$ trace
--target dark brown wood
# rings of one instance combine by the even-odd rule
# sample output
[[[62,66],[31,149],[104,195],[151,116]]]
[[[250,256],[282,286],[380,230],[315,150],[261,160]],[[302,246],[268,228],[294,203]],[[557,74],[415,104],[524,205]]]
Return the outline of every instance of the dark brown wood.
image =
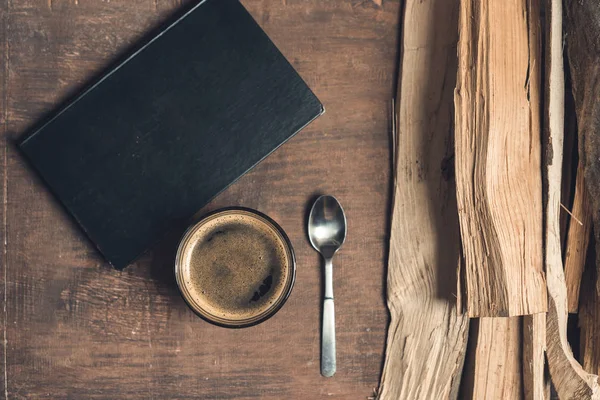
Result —
[[[564,120],[564,143],[562,175],[561,186],[561,204],[568,210],[572,210],[575,193],[576,174],[578,162],[577,135],[577,119],[575,113],[575,108],[570,85],[569,71],[566,67],[565,72],[566,87],[565,91]],[[571,221],[571,217],[567,211],[561,207],[560,216],[560,226],[561,248],[564,257],[566,250],[568,230]]]
[[[7,262],[6,229],[6,171],[7,161],[6,154],[7,144],[6,135],[8,123],[8,103],[7,105],[8,93],[7,89],[8,83],[8,59],[5,55],[1,60],[0,75],[0,147],[0,195],[2,199],[2,204],[0,211],[2,225],[0,229],[0,302],[5,306],[0,309],[0,394],[7,398],[6,366],[7,362],[6,356],[7,312],[6,304],[7,300],[6,260]],[[2,2],[0,5],[0,52],[6,55],[8,46],[7,33],[7,12],[8,2]]]
[[[384,301],[384,273],[390,176],[388,122],[397,46],[398,2],[310,0],[242,1],[327,107],[327,113],[215,200],[204,211],[223,206],[240,205],[255,208],[273,217],[288,233],[296,251],[298,270],[296,286],[286,306],[272,320],[246,330],[228,330],[207,324],[188,310],[176,291],[172,270],[173,249],[179,233],[172,234],[150,254],[122,272],[110,269],[16,151],[13,143],[28,127],[107,65],[116,55],[181,5],[173,0],[98,1],[70,0],[22,0],[2,3],[3,30],[0,34],[3,58],[1,91],[3,112],[1,165],[3,188],[3,260],[0,264],[0,323],[7,338],[0,350],[0,382],[7,398],[202,398],[206,399],[259,398],[264,399],[367,398],[378,385],[388,318]],[[336,256],[335,281],[337,313],[338,372],[332,380],[319,377],[320,259],[307,240],[304,228],[308,203],[318,193],[332,193],[339,198],[348,213],[349,235],[343,250]]]
[[[591,236],[591,245],[587,254],[585,268],[581,285],[581,298],[578,316],[578,321],[580,329],[579,344],[579,356],[582,366],[589,372],[596,375],[600,374],[600,353],[598,350],[598,339],[600,332],[600,296],[596,289],[598,283],[598,274],[595,262],[595,250],[593,244],[593,239]]]
[[[573,217],[569,225],[566,247],[564,254],[564,261],[565,279],[567,286],[567,290],[568,312],[577,314],[580,297],[580,288],[582,276],[584,269],[592,225],[592,210],[584,179],[584,172],[581,163],[578,163],[576,181],[575,195],[572,210]]]
[[[577,117],[579,158],[584,170],[584,179],[591,202],[594,231],[597,246],[600,246],[600,102],[598,102],[598,93],[600,93],[600,3],[595,1],[589,1],[567,0],[565,4],[565,26],[573,95]],[[596,248],[597,257],[596,268],[600,268],[600,248]]]

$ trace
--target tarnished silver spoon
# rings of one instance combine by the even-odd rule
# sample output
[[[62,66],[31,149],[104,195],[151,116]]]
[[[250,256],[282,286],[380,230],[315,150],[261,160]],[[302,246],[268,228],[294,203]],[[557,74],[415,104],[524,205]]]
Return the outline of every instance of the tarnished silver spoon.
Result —
[[[316,201],[311,210],[308,223],[308,233],[311,244],[323,256],[325,267],[325,291],[324,295],[321,352],[321,374],[326,377],[332,377],[336,371],[335,313],[334,311],[333,278],[332,258],[345,241],[347,229],[345,215],[342,207],[334,196],[321,196]]]

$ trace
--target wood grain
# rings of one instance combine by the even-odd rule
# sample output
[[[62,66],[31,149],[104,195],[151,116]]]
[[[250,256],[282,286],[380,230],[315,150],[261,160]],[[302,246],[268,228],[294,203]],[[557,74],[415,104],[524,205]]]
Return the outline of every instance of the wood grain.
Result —
[[[523,398],[522,352],[521,342],[522,317],[512,317],[510,318],[481,318],[472,321],[469,336],[468,350],[464,368],[460,399],[486,400],[517,399]]]
[[[563,162],[561,188],[561,202],[567,210],[572,210],[574,200],[578,160],[577,137],[577,121],[573,97],[570,89],[565,89],[564,110],[564,129],[563,152]],[[572,218],[567,211],[561,208],[560,223],[561,246],[563,250],[563,256],[566,249],[566,245],[568,233],[568,227]],[[568,69],[563,69],[565,77],[565,87],[570,88],[570,82]]]
[[[600,2],[585,2],[574,0],[566,0],[565,5],[565,29],[566,45],[571,75],[572,88],[577,118],[579,158],[583,166],[585,182],[591,205],[596,243],[596,267],[600,269],[600,104],[597,100],[600,89]],[[600,293],[600,283],[597,289]]]
[[[461,2],[458,54],[459,61],[457,85],[455,93],[457,195],[462,245],[465,262],[465,279],[464,286],[468,316],[474,317],[517,316],[547,311],[547,296],[543,271],[542,245],[541,134],[540,71],[541,63],[539,5],[538,0],[513,0],[501,2],[485,0]]]
[[[522,317],[522,351],[523,352],[522,367],[524,400],[543,400],[550,399],[550,382],[547,378],[545,372],[546,330],[546,313],[539,313]]]
[[[9,69],[8,46],[7,34],[8,30],[8,20],[7,16],[8,2],[2,2],[0,5],[0,44],[3,54],[0,72],[0,94],[1,98],[0,109],[0,194],[2,200],[2,205],[0,208],[0,212],[2,224],[0,228],[0,301],[3,306],[0,311],[0,397],[3,393],[6,400],[8,396],[6,375],[7,377],[7,343],[6,339],[7,331],[7,282],[6,278],[7,268],[7,231],[6,218],[7,194],[6,190],[7,182],[7,141],[6,134],[8,126],[8,73]]]
[[[560,222],[559,217],[561,194],[561,183],[564,117],[564,75],[562,67],[562,52],[556,53],[557,25],[560,26],[561,16],[555,14],[553,0],[545,0],[543,7],[546,12],[545,60],[546,66],[544,77],[544,83],[546,96],[543,111],[543,129],[541,141],[547,140],[549,144],[542,156],[543,194],[542,199],[544,215],[543,221],[544,253],[544,262],[561,262]],[[522,359],[524,400],[541,400],[550,399],[550,380],[545,367],[548,335],[556,335],[555,331],[547,332],[547,313],[537,313],[524,316],[522,332],[523,342],[523,361]],[[540,17],[531,30],[541,34]],[[534,4],[533,10],[539,10],[542,5],[540,2],[528,3],[528,7]],[[542,102],[537,92],[535,97],[530,97],[530,101]],[[534,35],[536,42],[540,39]]]
[[[584,369],[591,374],[600,375],[600,353],[598,350],[598,339],[600,332],[600,297],[596,289],[598,282],[598,278],[597,269],[595,263],[595,249],[591,248],[587,257],[581,287],[581,300],[578,313],[578,321],[580,329],[579,346],[579,358]]]
[[[562,39],[563,29],[563,21],[562,0],[547,0],[546,5],[547,22],[546,27],[547,44],[546,49],[546,99],[544,117],[544,130],[543,143],[545,156],[543,162],[544,184],[544,220],[545,264],[548,293],[548,312],[546,318],[546,353],[549,370],[553,385],[560,398],[568,399],[575,398],[597,399],[599,394],[597,376],[585,372],[573,355],[567,336],[568,311],[567,306],[567,291],[562,262],[560,231],[560,210],[562,165],[564,134],[564,79]]]
[[[457,399],[466,347],[469,321],[466,315],[458,315],[454,293],[456,285],[456,268],[459,258],[459,232],[453,169],[453,93],[457,67],[456,52],[458,17],[458,1],[439,0],[417,1],[409,0],[404,3],[400,63],[396,100],[397,116],[397,134],[395,140],[395,182],[388,268],[388,305],[392,319],[389,329],[385,361],[379,395],[379,399]]]
[[[373,2],[318,0],[242,1],[323,102],[327,113],[212,202],[203,212],[223,206],[240,205],[255,208],[273,217],[287,232],[295,248],[298,265],[297,283],[284,309],[264,324],[243,330],[227,330],[209,325],[189,311],[176,291],[172,269],[175,243],[180,232],[176,232],[124,272],[113,271],[99,256],[11,144],[39,118],[69,96],[143,34],[181,6],[174,0],[91,1],[77,0],[24,0],[3,2],[6,36],[2,38],[5,81],[2,91],[6,119],[1,142],[7,144],[4,224],[7,228],[6,258],[0,274],[7,301],[1,300],[5,308],[6,356],[6,398],[93,398],[314,399],[324,397],[336,399],[364,398],[372,394],[379,381],[387,322],[383,291],[389,186],[388,102],[391,96],[396,57],[398,2]],[[308,243],[304,227],[307,208],[312,197],[320,192],[336,195],[348,213],[349,235],[342,251],[336,256],[335,281],[337,316],[338,374],[331,380],[319,375],[320,259]]]
[[[584,177],[584,171],[582,163],[578,163],[574,197],[572,211],[575,218],[571,218],[568,230],[564,263],[565,277],[567,288],[567,295],[568,311],[576,314],[578,310],[580,289],[581,281],[585,265],[592,224],[592,211],[585,184]]]

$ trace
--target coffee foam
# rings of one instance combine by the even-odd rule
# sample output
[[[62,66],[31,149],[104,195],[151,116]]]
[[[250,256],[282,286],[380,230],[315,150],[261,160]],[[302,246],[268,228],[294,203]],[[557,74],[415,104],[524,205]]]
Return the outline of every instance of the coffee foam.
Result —
[[[250,214],[236,213],[219,215],[200,224],[191,232],[182,249],[180,272],[181,284],[185,285],[190,300],[210,315],[229,320],[247,320],[265,313],[280,299],[292,272],[291,260],[283,240],[276,228],[269,223]]]

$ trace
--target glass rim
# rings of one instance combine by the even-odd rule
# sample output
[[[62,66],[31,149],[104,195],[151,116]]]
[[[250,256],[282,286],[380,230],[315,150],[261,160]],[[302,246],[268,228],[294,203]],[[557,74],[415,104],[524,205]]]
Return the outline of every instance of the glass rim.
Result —
[[[175,260],[174,270],[177,286],[181,296],[189,308],[197,315],[209,323],[222,327],[235,329],[254,326],[267,320],[277,313],[283,306],[291,294],[296,278],[296,260],[294,250],[290,240],[281,226],[270,217],[256,210],[244,207],[224,207],[211,212],[203,216],[196,222],[191,224],[183,235],[179,242]],[[194,233],[202,226],[208,222],[225,215],[231,215],[241,214],[257,219],[271,227],[277,235],[279,240],[283,246],[288,259],[288,265],[289,273],[283,290],[271,306],[262,312],[250,318],[235,320],[224,318],[210,313],[194,301],[188,290],[187,286],[183,284],[182,268],[181,266],[185,248]]]

